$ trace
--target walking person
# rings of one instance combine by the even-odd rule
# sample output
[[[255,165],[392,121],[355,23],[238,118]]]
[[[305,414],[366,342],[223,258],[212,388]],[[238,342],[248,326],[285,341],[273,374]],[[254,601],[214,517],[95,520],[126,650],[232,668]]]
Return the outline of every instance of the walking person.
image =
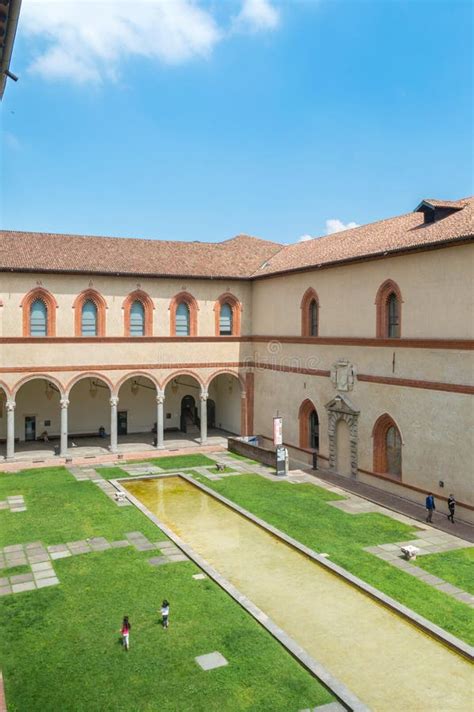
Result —
[[[428,513],[427,515],[426,522],[431,523],[432,519],[433,511],[436,510],[434,497],[432,493],[431,494],[430,492],[426,498],[425,508],[426,507]]]
[[[169,606],[170,608],[169,602],[165,599],[163,602],[161,607],[162,623],[164,629],[167,629],[169,625]]]
[[[454,518],[456,503],[455,499],[453,494],[452,493],[449,495],[448,502],[448,506],[449,510],[448,519],[449,520],[454,524]]]
[[[124,648],[128,653],[129,647],[129,638],[131,627],[128,616],[125,616],[123,619],[121,631],[122,637],[122,643]]]

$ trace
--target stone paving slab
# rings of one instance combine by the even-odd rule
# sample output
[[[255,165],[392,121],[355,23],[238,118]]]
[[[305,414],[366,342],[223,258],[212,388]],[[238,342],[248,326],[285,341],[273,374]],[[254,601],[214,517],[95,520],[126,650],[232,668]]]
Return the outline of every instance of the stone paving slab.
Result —
[[[117,540],[119,541],[115,541],[111,542],[111,548],[121,548],[128,547],[132,544],[127,540]]]
[[[37,581],[47,579],[52,577],[56,574],[52,568],[51,569],[40,571],[35,571],[34,574],[34,580]]]
[[[18,593],[33,590],[36,588],[36,584],[32,581],[30,582],[26,582],[22,583],[14,584],[11,586],[12,590],[12,593]]]
[[[208,578],[204,573],[200,573],[192,575],[192,578],[196,580],[202,580]]]
[[[165,564],[170,563],[168,557],[164,556],[159,556],[157,557],[151,557],[151,558],[147,560],[150,565],[157,566]]]
[[[47,578],[39,580],[38,580],[36,585],[38,589],[43,588],[49,586],[55,585],[60,583],[57,577],[51,577],[51,578]]]
[[[12,589],[10,585],[6,585],[8,586],[1,586],[0,589],[0,596],[9,595],[12,593]]]
[[[70,551],[58,551],[60,552],[55,552],[51,554],[51,560],[55,560],[64,558],[72,556]]]
[[[222,654],[217,651],[211,653],[195,657],[195,660],[200,667],[204,670],[207,671],[220,667],[228,665],[228,662]]]
[[[15,575],[10,577],[10,581],[12,585],[26,582],[31,581],[34,579],[33,574],[29,573],[24,573],[26,574]]]

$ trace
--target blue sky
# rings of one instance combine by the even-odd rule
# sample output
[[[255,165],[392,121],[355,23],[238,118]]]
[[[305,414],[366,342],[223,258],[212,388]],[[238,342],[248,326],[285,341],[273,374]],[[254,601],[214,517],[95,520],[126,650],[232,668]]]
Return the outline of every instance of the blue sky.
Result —
[[[469,3],[456,0],[349,0],[234,0],[207,3],[188,0],[138,0],[134,3],[82,0],[24,0],[11,69],[21,77],[18,84],[8,83],[2,107],[2,228],[185,240],[219,241],[243,232],[282,242],[294,242],[304,235],[320,235],[349,223],[361,224],[412,210],[422,197],[458,198],[472,193],[472,10]],[[136,17],[131,24],[127,14],[133,6]]]

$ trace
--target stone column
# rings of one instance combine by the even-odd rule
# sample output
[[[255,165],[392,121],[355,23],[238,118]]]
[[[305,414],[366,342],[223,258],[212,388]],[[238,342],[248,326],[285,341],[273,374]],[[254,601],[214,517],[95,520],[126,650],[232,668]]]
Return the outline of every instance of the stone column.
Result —
[[[69,400],[66,396],[60,399],[61,412],[60,443],[60,450],[59,454],[62,458],[67,456],[68,442],[68,412]]]
[[[15,408],[16,404],[14,400],[7,400],[6,404],[7,418],[7,438],[6,459],[10,460],[14,458],[15,450],[15,421],[14,417],[15,413]]]
[[[117,453],[118,449],[117,424],[117,408],[119,400],[117,396],[110,397],[111,415],[110,440],[109,450],[113,453]]]
[[[164,392],[159,391],[156,397],[157,409],[157,443],[156,445],[157,449],[164,449],[164,404],[165,396]]]
[[[207,404],[208,394],[207,390],[202,390],[200,395],[201,405],[200,413],[201,427],[201,438],[200,436],[201,445],[207,444]]]

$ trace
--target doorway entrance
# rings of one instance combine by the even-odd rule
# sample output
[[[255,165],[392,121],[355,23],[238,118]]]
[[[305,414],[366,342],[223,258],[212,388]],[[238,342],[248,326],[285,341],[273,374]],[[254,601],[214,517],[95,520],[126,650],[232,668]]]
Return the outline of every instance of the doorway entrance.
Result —
[[[182,398],[181,407],[180,428],[182,432],[187,433],[193,432],[198,430],[197,428],[198,418],[196,405],[194,397],[190,395],[187,395]]]
[[[118,411],[117,416],[117,435],[126,435],[128,428],[128,422],[127,411]]]
[[[25,416],[25,441],[36,441],[36,416]]]

